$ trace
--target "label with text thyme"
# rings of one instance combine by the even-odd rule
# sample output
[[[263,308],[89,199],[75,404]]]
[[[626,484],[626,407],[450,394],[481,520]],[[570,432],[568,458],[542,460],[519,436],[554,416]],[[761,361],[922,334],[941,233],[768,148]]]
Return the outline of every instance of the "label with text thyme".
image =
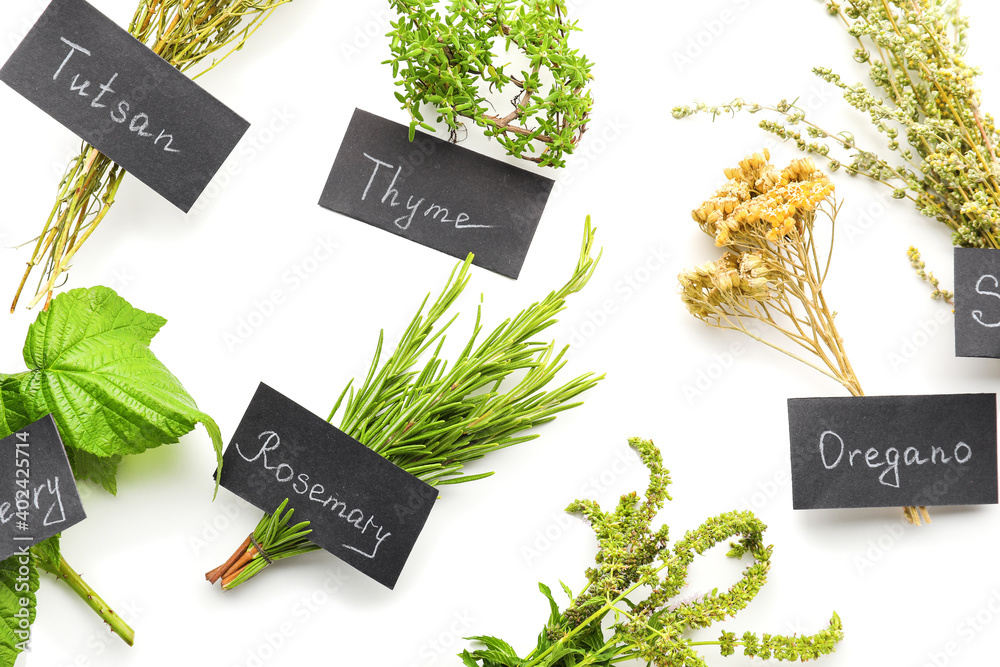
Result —
[[[287,498],[294,513],[292,522],[311,521],[310,540],[385,586],[393,588],[437,497],[436,489],[399,468],[316,415],[261,382],[225,453],[221,485],[264,511],[273,512]]]
[[[554,183],[550,179],[420,132],[409,142],[408,127],[356,108],[319,202],[322,206],[460,259],[474,252],[474,264],[514,279],[518,276]]]
[[[185,212],[190,209],[248,128],[248,123],[84,0],[53,0],[2,68],[0,78],[12,88]]]
[[[50,414],[13,433],[0,441],[0,560],[25,551],[30,547],[82,521],[86,517],[62,440]]]
[[[788,399],[788,412],[794,509],[990,504],[998,503],[996,393],[909,396],[877,396]]]
[[[1000,250],[975,248],[954,248],[954,264],[955,286],[954,292],[955,354],[960,357],[975,357],[1000,358]]]

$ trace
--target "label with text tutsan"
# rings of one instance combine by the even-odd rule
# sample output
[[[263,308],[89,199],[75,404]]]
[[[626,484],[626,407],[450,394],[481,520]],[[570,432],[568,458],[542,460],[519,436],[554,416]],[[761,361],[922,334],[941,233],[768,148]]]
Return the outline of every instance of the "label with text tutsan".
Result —
[[[955,286],[954,290],[955,354],[960,357],[975,357],[1000,358],[1000,250],[975,248],[954,248],[954,264]]]
[[[84,0],[53,0],[2,68],[0,78],[5,83],[183,211],[187,213],[249,127],[247,122]]]
[[[460,259],[474,252],[474,264],[508,277],[517,279],[555,181],[418,131],[410,142],[408,127],[356,108],[321,196],[319,205]]]
[[[296,522],[310,520],[310,540],[385,586],[393,588],[438,496],[436,489],[399,468],[316,415],[265,384],[261,383],[225,452],[221,485],[264,511],[273,512],[287,498]]]
[[[996,394],[955,394],[947,395],[877,396],[788,399],[788,412],[794,509],[991,504],[998,503]]]
[[[28,548],[80,522],[86,517],[62,440],[50,414],[20,429],[0,441],[0,561],[14,554],[25,553]]]

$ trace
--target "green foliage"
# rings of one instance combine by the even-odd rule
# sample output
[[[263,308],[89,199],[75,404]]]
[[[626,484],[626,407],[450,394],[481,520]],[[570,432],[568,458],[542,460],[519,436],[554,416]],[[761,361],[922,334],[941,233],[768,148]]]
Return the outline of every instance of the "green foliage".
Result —
[[[507,643],[492,637],[472,637],[486,647],[459,654],[466,667],[572,667],[586,665],[608,666],[635,658],[660,667],[694,667],[706,664],[695,648],[715,644],[725,657],[741,646],[745,655],[767,659],[807,661],[832,652],[844,635],[839,617],[833,613],[829,627],[812,636],[755,635],[747,631],[739,640],[734,633],[724,631],[716,642],[694,641],[683,636],[687,630],[705,627],[734,615],[746,606],[765,583],[772,547],[762,543],[765,527],[751,512],[730,512],[714,517],[669,548],[667,525],[654,530],[650,524],[669,496],[666,490],[670,480],[659,451],[649,440],[629,439],[651,474],[644,500],[634,492],[622,496],[615,512],[604,512],[594,500],[576,500],[566,510],[583,514],[590,522],[600,543],[595,566],[587,570],[588,585],[577,597],[563,584],[571,603],[561,612],[548,586],[539,585],[550,606],[550,615],[533,651],[521,659]],[[722,594],[715,590],[695,600],[677,601],[678,593],[685,584],[689,564],[708,549],[731,538],[729,557],[752,556],[741,580]]]
[[[588,372],[552,390],[545,390],[566,363],[567,347],[557,351],[555,343],[532,340],[555,322],[569,295],[580,291],[590,279],[600,257],[594,259],[594,230],[587,218],[580,255],[571,279],[562,287],[502,323],[482,340],[481,305],[471,334],[458,356],[450,362],[440,357],[447,331],[458,315],[445,319],[468,283],[472,256],[455,268],[440,295],[427,308],[428,295],[403,334],[393,353],[383,361],[381,333],[369,371],[359,389],[348,383],[327,419],[332,423],[343,404],[340,429],[396,465],[434,486],[472,481],[489,476],[491,472],[465,476],[463,465],[500,449],[535,439],[538,435],[523,433],[556,418],[558,413],[582,404],[574,399],[603,379]],[[206,574],[211,583],[221,578],[224,590],[239,586],[270,563],[246,542],[228,562]],[[298,536],[275,545],[266,537],[278,530],[280,514],[266,515],[253,534],[272,560],[317,549],[307,538],[304,523],[287,529]],[[251,560],[237,556],[243,551],[253,552]]]
[[[404,91],[395,95],[411,118],[410,139],[418,126],[434,132],[434,127],[424,121],[420,106],[427,104],[437,110],[437,122],[444,122],[454,135],[466,118],[483,128],[485,135],[495,137],[512,156],[555,167],[565,166],[564,155],[571,154],[584,133],[593,103],[588,87],[592,64],[568,44],[570,32],[578,30],[575,22],[568,21],[565,0],[419,0],[389,0],[399,17],[389,33],[393,76]],[[512,111],[498,113],[485,96],[494,90],[511,101]],[[528,68],[515,73],[506,53],[513,47],[522,54]],[[443,3],[448,5],[443,13],[436,8]]]
[[[221,434],[213,419],[200,411],[177,379],[159,361],[148,347],[166,320],[135,308],[108,287],[73,290],[55,297],[29,328],[22,356],[30,370],[13,375],[0,375],[0,439],[51,413],[58,427],[76,478],[96,481],[111,493],[116,493],[116,468],[124,456],[175,441],[202,422],[211,437],[221,470]],[[30,548],[31,616],[34,620],[34,594],[38,581],[36,567],[52,573],[64,581],[126,641],[131,644],[132,631],[69,566],[61,556],[58,535]],[[16,555],[0,563],[0,618],[9,623],[17,612],[22,596],[5,591],[7,572],[17,572],[22,565]],[[11,666],[18,652],[0,625],[0,667]]]
[[[198,422],[203,423],[212,439],[221,466],[221,436],[217,424],[200,410],[174,375],[160,363],[148,346],[166,320],[135,308],[107,287],[73,290],[56,297],[29,328],[23,356],[30,371],[1,379],[4,418],[0,426],[18,425],[0,432],[1,437],[52,412],[77,478],[95,480],[111,493],[116,493],[115,473],[123,456],[172,442],[194,429]],[[11,414],[19,421],[6,423]]]
[[[0,667],[12,667],[18,654],[28,646],[28,629],[34,620],[36,611],[36,593],[39,581],[39,576],[31,557],[15,555],[0,562]]]

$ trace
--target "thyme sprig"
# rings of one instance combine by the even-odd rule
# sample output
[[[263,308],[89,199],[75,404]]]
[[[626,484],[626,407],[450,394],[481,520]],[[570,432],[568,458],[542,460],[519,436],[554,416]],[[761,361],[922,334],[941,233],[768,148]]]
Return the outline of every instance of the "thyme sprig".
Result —
[[[736,168],[723,170],[729,181],[691,214],[696,222],[726,252],[720,260],[683,271],[679,276],[681,299],[691,314],[711,326],[740,332],[805,364],[836,381],[856,397],[864,394],[851,363],[822,289],[832,261],[835,224],[839,206],[833,197],[834,186],[809,157],[793,161],[782,171],[770,164],[767,149],[743,159]],[[821,215],[830,221],[830,240],[825,255],[815,237],[815,225]],[[930,520],[925,507],[905,507],[906,519],[917,525]],[[752,323],[760,323],[790,346],[774,342],[752,330]]]
[[[932,217],[951,228],[954,246],[1000,248],[1000,166],[996,158],[1000,139],[993,116],[980,110],[980,93],[975,83],[980,71],[966,62],[968,19],[960,15],[960,3],[947,0],[904,1],[876,0],[848,0],[842,3],[824,2],[828,13],[839,18],[856,44],[854,60],[868,65],[869,86],[848,82],[827,67],[815,67],[812,72],[841,91],[844,100],[886,137],[886,147],[896,156],[891,160],[881,157],[873,148],[861,146],[852,131],[831,132],[813,122],[802,107],[786,100],[771,106],[736,100],[728,104],[713,106],[702,104],[675,107],[673,115],[679,118],[697,113],[728,114],[745,109],[751,113],[763,112],[777,118],[762,120],[758,126],[784,140],[793,141],[799,150],[826,158],[832,170],[842,167],[848,174],[866,176],[893,189],[893,198],[910,200],[921,214]]]
[[[566,17],[568,13],[564,0],[450,0],[444,13],[435,9],[439,2],[420,0],[390,0],[399,17],[389,33],[392,58],[386,61],[403,92],[395,95],[410,116],[410,140],[418,126],[433,132],[435,128],[424,120],[420,106],[427,104],[436,108],[438,122],[444,122],[454,136],[463,127],[461,118],[469,119],[504,146],[511,156],[554,167],[565,166],[564,155],[571,154],[584,134],[593,102],[588,89],[593,64],[569,46],[569,35],[580,28]],[[515,75],[503,61],[513,45],[528,59],[527,69]],[[511,111],[502,113],[493,108],[485,93],[494,89],[511,100]]]
[[[622,495],[614,512],[604,512],[594,500],[576,500],[565,511],[582,514],[589,521],[600,543],[594,567],[587,569],[587,587],[576,597],[565,583],[561,586],[572,602],[561,612],[548,586],[539,583],[540,590],[549,602],[551,613],[534,649],[522,659],[505,641],[489,636],[471,637],[486,647],[459,655],[467,667],[581,667],[586,664],[608,666],[635,659],[660,667],[687,667],[707,665],[697,648],[715,645],[725,657],[742,647],[744,655],[766,659],[807,661],[833,652],[843,636],[841,620],[834,612],[827,628],[812,636],[756,635],[748,631],[738,638],[734,632],[723,631],[716,641],[695,641],[683,635],[689,630],[708,627],[738,613],[753,599],[765,583],[773,547],[763,544],[765,525],[750,512],[732,511],[710,519],[670,547],[667,525],[654,530],[651,523],[668,498],[669,472],[663,468],[661,454],[651,441],[634,438],[629,441],[651,473],[644,499],[634,492]],[[688,566],[700,555],[731,537],[729,556],[737,559],[749,554],[752,558],[739,581],[723,593],[713,592],[685,601],[678,597],[686,583]]]
[[[555,419],[558,413],[582,404],[573,400],[604,378],[588,372],[556,388],[546,389],[566,363],[567,346],[557,350],[555,343],[532,340],[555,322],[568,296],[581,290],[590,279],[600,257],[594,258],[594,231],[587,217],[580,255],[573,275],[564,286],[505,321],[480,341],[483,330],[481,304],[469,340],[451,363],[440,357],[447,331],[458,315],[444,319],[469,282],[472,256],[456,266],[438,298],[427,309],[428,294],[391,355],[382,362],[383,338],[381,334],[365,381],[357,388],[349,381],[327,418],[331,424],[343,405],[340,429],[388,460],[427,483],[437,486],[479,480],[494,473],[464,474],[465,464],[498,450],[539,437],[527,431]],[[233,589],[288,552],[304,553],[320,548],[308,541],[305,523],[286,529],[289,514],[266,515],[252,535],[265,554],[248,539],[225,565],[205,575],[213,583],[221,578],[223,589]],[[285,530],[296,537],[286,540]]]
[[[190,70],[211,56],[212,62],[191,78],[197,78],[211,70],[243,45],[277,8],[292,0],[140,0],[129,26],[130,34],[151,48],[155,53],[182,72]],[[44,299],[46,307],[61,276],[68,271],[76,254],[110,211],[126,171],[85,141],[79,153],[71,159],[61,180],[55,202],[41,232],[34,240],[34,248],[11,305],[12,314],[35,266],[41,267],[41,275],[29,308]]]

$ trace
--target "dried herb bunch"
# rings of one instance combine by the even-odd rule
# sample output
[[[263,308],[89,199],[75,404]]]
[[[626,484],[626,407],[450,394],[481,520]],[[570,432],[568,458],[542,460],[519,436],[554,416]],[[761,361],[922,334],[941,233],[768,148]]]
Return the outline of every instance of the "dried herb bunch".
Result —
[[[676,118],[700,112],[717,115],[745,109],[752,113],[768,112],[778,119],[760,121],[760,127],[784,140],[792,140],[800,150],[827,158],[831,169],[843,168],[850,174],[862,174],[893,188],[893,198],[911,200],[921,213],[936,219],[951,228],[955,246],[1000,248],[1000,170],[995,149],[1000,139],[993,117],[980,110],[980,94],[975,81],[980,72],[966,62],[968,20],[960,15],[960,3],[947,0],[848,0],[844,3],[826,2],[827,12],[840,19],[857,45],[853,59],[868,65],[869,85],[847,82],[827,67],[815,67],[813,73],[842,90],[843,98],[885,136],[888,150],[896,155],[889,161],[870,148],[859,146],[852,131],[831,132],[815,124],[798,105],[784,100],[773,106],[747,103],[740,99],[722,106],[679,106],[672,111]]]
[[[833,196],[834,186],[809,157],[792,161],[783,171],[770,164],[767,149],[743,159],[736,168],[723,170],[729,181],[691,214],[702,230],[727,251],[720,260],[685,270],[679,275],[681,298],[690,313],[710,326],[738,331],[809,366],[842,384],[854,397],[864,394],[849,359],[822,289],[832,260],[834,227],[838,208]],[[822,216],[830,221],[830,246],[824,254],[815,237],[815,223]],[[751,330],[751,323],[761,323],[790,345],[785,347]],[[906,517],[914,524],[930,520],[924,507],[906,507]]]
[[[292,0],[140,0],[129,27],[130,34],[151,48],[155,53],[182,72],[190,70],[212,56],[211,63],[192,78],[196,78],[209,71],[244,44],[277,7]],[[42,272],[29,307],[44,299],[48,303],[60,278],[71,266],[73,258],[110,210],[126,171],[85,141],[78,155],[71,159],[59,186],[55,202],[41,232],[34,241],[34,248],[11,305],[11,313],[15,309],[29,277],[37,265]]]
[[[575,597],[567,585],[561,585],[572,602],[561,612],[548,586],[538,584],[552,611],[534,649],[522,659],[504,640],[485,636],[470,638],[484,644],[485,648],[459,654],[467,667],[568,667],[586,665],[611,665],[634,659],[659,667],[690,667],[707,665],[697,650],[703,646],[716,645],[724,656],[733,655],[741,647],[745,656],[802,662],[834,652],[843,635],[840,618],[834,613],[827,628],[812,636],[756,635],[748,631],[740,636],[724,630],[716,641],[695,641],[683,635],[689,630],[705,628],[736,614],[753,599],[765,583],[773,547],[763,544],[765,525],[750,512],[733,511],[712,518],[669,547],[667,525],[655,530],[650,525],[668,498],[669,473],[663,468],[660,452],[649,440],[629,439],[650,472],[650,481],[643,500],[634,492],[622,495],[615,512],[605,512],[592,500],[576,500],[565,511],[583,514],[590,522],[600,543],[595,566],[587,570],[587,587]],[[720,595],[717,590],[694,599],[680,600],[679,595],[685,585],[689,565],[708,550],[731,537],[729,556],[737,559],[749,554],[752,560],[737,583]]]
[[[390,30],[391,65],[396,82],[404,91],[395,95],[411,118],[410,139],[418,126],[434,132],[434,127],[425,121],[420,106],[430,104],[455,138],[464,117],[484,129],[485,135],[494,137],[512,156],[554,167],[565,166],[564,156],[572,153],[585,131],[593,103],[588,89],[592,64],[585,57],[569,47],[569,35],[579,28],[566,18],[567,10],[564,0],[450,0],[444,13],[437,9],[441,2],[414,0],[390,0],[399,17]],[[527,68],[515,76],[500,45],[508,51],[513,46],[527,58]],[[512,108],[508,113],[498,112],[487,99],[486,92],[495,90],[510,99]]]
[[[348,383],[327,419],[332,422],[343,404],[339,429],[424,482],[437,486],[478,480],[493,473],[465,475],[463,465],[500,449],[535,439],[539,435],[524,432],[554,419],[558,413],[580,405],[575,399],[603,378],[587,373],[553,389],[546,389],[565,364],[567,348],[557,349],[554,342],[535,341],[534,337],[556,322],[555,316],[565,308],[566,298],[586,286],[600,258],[593,258],[594,232],[587,218],[579,261],[568,283],[501,324],[482,340],[481,305],[471,335],[458,356],[450,363],[440,356],[446,333],[457,314],[438,326],[468,284],[472,256],[456,267],[440,295],[425,313],[425,299],[392,354],[383,361],[381,335],[366,379],[358,390]],[[320,548],[308,540],[308,523],[291,524],[292,509],[283,513],[284,504],[275,513],[265,515],[253,533],[226,563],[205,575],[212,584],[221,578],[223,590],[234,589],[274,561]]]

